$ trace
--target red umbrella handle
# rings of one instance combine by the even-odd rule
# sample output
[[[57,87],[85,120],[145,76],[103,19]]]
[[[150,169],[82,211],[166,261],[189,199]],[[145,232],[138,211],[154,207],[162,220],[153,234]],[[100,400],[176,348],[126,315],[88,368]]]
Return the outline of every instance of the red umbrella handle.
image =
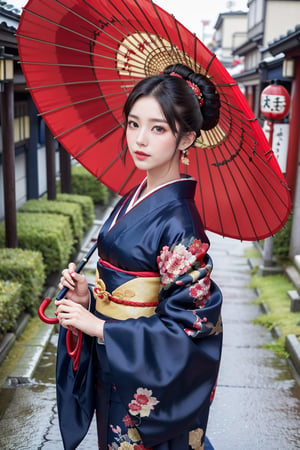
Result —
[[[81,330],[77,339],[78,340],[73,341],[71,330],[67,330],[66,339],[66,343],[67,351],[73,362],[73,368],[75,372],[78,368],[80,356],[82,343],[82,334]],[[57,324],[58,320],[56,317],[50,318],[45,315],[45,311],[50,304],[53,299],[46,297],[43,301],[38,309],[38,315],[40,319],[44,322],[48,324]]]
[[[56,324],[58,323],[58,319],[56,317],[50,318],[45,315],[45,311],[50,304],[52,300],[51,298],[47,297],[46,297],[41,304],[38,309],[38,314],[40,319],[44,322],[48,324]]]
[[[80,331],[78,337],[77,335],[77,339],[73,340],[73,336],[71,331],[67,330],[66,338],[66,342],[67,352],[72,359],[74,372],[78,369],[81,351],[82,343],[82,332]]]

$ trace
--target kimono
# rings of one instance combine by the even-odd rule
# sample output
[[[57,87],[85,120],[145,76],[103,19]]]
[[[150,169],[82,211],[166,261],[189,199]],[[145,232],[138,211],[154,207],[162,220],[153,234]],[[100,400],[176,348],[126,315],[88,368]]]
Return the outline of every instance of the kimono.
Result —
[[[105,319],[103,340],[83,336],[79,367],[75,372],[65,348],[65,330],[61,331],[58,349],[57,372],[57,395],[61,429],[66,449],[75,448],[86,433],[94,410],[96,410],[99,445],[100,450],[134,449],[173,450],[203,449],[209,410],[215,389],[221,356],[222,338],[221,304],[223,298],[218,287],[211,279],[212,262],[207,253],[209,242],[194,202],[196,180],[189,178],[181,178],[158,188],[139,200],[140,186],[120,200],[99,233],[98,242],[99,259],[95,286],[91,287],[91,311],[99,317]]]

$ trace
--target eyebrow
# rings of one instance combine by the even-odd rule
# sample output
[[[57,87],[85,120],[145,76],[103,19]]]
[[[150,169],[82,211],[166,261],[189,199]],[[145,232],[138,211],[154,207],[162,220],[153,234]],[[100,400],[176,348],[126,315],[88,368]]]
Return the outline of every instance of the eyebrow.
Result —
[[[149,120],[152,122],[156,122],[165,123],[167,124],[168,123],[166,119],[156,118],[150,118]],[[136,119],[139,119],[139,116],[129,113],[128,116],[129,117]]]

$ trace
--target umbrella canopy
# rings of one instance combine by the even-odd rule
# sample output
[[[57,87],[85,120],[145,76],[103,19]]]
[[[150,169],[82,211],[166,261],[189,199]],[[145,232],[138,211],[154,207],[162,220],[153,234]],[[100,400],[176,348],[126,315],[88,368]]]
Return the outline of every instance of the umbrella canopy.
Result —
[[[190,164],[185,171],[198,180],[196,201],[206,229],[222,235],[243,240],[259,240],[276,233],[284,224],[290,212],[290,199],[289,192],[274,155],[254,115],[236,83],[211,51],[193,34],[168,13],[149,0],[30,0],[23,11],[17,33],[20,59],[26,82],[37,108],[53,134],[67,151],[99,180],[116,192],[122,194],[140,182],[145,174],[137,170],[129,157],[124,166],[120,158],[122,133],[124,125],[122,109],[128,95],[136,83],[146,76],[158,74],[168,65],[179,62],[210,78],[215,85],[220,96],[221,106],[219,123],[211,130],[203,132],[190,152]]]

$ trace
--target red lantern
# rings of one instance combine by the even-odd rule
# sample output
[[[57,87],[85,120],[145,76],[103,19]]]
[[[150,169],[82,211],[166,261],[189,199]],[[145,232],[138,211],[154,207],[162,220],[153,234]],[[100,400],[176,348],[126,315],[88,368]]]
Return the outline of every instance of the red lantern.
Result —
[[[290,105],[290,97],[288,92],[283,86],[276,84],[271,84],[264,89],[261,94],[261,112],[264,117],[270,120],[280,120],[284,118],[288,113]]]

